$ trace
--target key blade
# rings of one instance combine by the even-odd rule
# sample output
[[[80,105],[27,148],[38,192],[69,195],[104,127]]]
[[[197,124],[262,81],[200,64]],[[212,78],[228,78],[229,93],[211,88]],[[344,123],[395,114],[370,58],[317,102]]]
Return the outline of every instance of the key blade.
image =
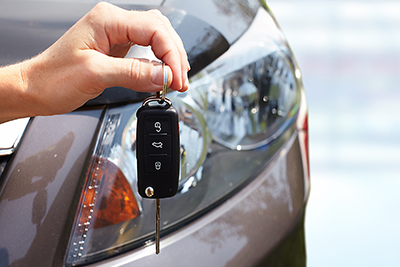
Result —
[[[156,199],[156,254],[159,254],[160,252],[160,199]]]

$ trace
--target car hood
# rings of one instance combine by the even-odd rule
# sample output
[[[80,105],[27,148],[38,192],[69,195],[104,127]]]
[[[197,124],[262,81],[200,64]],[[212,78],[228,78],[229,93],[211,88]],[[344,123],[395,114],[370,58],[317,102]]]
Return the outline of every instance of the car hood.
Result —
[[[189,60],[192,68],[188,76],[194,75],[226,51],[245,31],[251,23],[260,5],[257,0],[246,1],[234,0],[205,0],[201,1],[167,0],[162,1],[156,0],[144,1],[126,1],[114,1],[113,3],[129,10],[141,9],[145,10],[156,8],[169,18],[173,26],[181,37],[187,51]],[[5,1],[0,4],[0,58],[0,65],[7,65],[27,59],[43,51],[58,39],[69,28],[96,4],[92,2],[62,1]],[[86,105],[96,105],[137,101],[142,99],[147,95],[123,88],[106,89],[98,98],[89,101]]]

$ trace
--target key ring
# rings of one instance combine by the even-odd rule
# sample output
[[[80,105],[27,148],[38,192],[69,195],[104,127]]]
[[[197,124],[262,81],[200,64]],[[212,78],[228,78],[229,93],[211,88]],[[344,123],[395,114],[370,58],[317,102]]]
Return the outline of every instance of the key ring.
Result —
[[[156,94],[156,97],[161,99],[159,101],[160,104],[163,104],[165,100],[167,92],[168,80],[168,75],[166,67],[165,69],[165,64],[163,61],[162,65],[163,77],[163,88],[162,92],[161,97],[160,96],[160,92],[162,91],[158,91]]]
[[[156,102],[160,105],[164,104],[165,105],[172,106],[172,101],[167,98],[166,97],[163,101],[159,96],[150,96],[143,101],[142,106],[144,106],[148,105],[152,102]]]

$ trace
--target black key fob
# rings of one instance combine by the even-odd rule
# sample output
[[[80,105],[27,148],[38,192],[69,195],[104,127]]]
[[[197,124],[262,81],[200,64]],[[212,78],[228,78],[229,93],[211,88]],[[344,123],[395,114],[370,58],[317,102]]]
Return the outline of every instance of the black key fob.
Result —
[[[137,168],[138,176],[137,181],[138,191],[141,196],[145,198],[165,198],[174,196],[177,192],[178,188],[180,164],[180,148],[179,125],[179,116],[177,111],[172,105],[171,101],[167,98],[163,99],[156,97],[150,97],[145,100],[137,112],[137,127],[136,146]]]

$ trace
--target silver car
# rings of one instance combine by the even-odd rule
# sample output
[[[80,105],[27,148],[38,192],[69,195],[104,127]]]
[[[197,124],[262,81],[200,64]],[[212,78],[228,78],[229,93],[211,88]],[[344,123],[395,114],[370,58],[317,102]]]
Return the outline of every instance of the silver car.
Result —
[[[154,200],[140,198],[136,188],[136,112],[147,94],[121,88],[107,88],[102,94],[74,112],[62,115],[30,118],[0,124],[0,266],[302,266],[306,265],[304,233],[304,217],[309,191],[307,108],[300,70],[285,38],[265,2],[254,0],[214,0],[194,1],[174,0],[122,1],[112,2],[126,9],[148,10],[155,7],[168,17],[185,44],[191,66],[189,90],[185,93],[172,92],[168,94],[179,114],[181,166],[178,195],[161,201],[161,254],[155,255],[155,217]],[[4,1],[0,3],[0,64],[5,65],[26,59],[44,50],[95,5],[94,1]],[[150,48],[133,46],[127,57],[155,58]]]

